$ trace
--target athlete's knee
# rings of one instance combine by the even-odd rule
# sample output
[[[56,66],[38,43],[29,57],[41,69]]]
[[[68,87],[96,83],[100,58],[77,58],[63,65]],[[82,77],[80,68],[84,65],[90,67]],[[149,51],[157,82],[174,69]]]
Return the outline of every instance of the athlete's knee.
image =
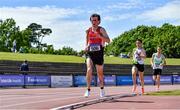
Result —
[[[91,67],[87,67],[87,73],[92,73],[92,71],[93,71]]]
[[[144,72],[140,72],[139,70],[139,76],[142,80],[144,77]]]
[[[103,73],[103,66],[96,66],[97,73],[98,75],[102,75]]]
[[[144,78],[140,77],[140,82],[143,83],[144,83]]]
[[[136,74],[137,72],[137,67],[133,66],[132,69],[132,74]]]
[[[160,80],[160,76],[157,76],[157,80]]]

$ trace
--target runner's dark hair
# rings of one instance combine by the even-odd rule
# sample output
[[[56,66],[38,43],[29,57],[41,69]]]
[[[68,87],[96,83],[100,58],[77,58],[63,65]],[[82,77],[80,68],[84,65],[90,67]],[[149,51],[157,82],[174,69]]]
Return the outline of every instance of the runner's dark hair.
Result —
[[[101,18],[99,14],[95,13],[91,15],[90,18],[90,22],[92,17],[97,17],[100,22],[101,20]]]

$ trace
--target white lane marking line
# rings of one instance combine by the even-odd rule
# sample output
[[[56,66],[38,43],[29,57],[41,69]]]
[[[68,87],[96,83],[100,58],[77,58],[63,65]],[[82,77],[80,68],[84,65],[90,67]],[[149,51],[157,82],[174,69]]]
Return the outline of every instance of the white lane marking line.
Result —
[[[23,91],[23,93],[18,93],[18,92],[22,92],[22,91],[14,91],[15,92],[7,93],[7,92],[0,93],[0,97],[3,97],[3,96],[8,96],[8,95],[11,95],[14,96],[14,95],[23,95],[23,94],[30,94],[31,96],[32,94],[38,95],[41,94],[42,95],[45,94],[46,95],[46,94],[55,94],[55,93],[61,93],[61,94],[68,93],[69,91],[66,91],[66,92],[65,91],[59,91],[59,92],[49,91],[49,92],[44,92],[44,91]],[[44,92],[44,93],[37,93],[37,92]],[[73,91],[73,92],[79,92],[79,90],[78,91]],[[27,92],[31,92],[31,93],[27,93]],[[84,89],[85,90],[85,89]],[[58,90],[57,91],[58,91]],[[70,91],[71,92],[71,91]],[[13,94],[12,94],[13,93]],[[16,94],[15,94],[16,93]]]
[[[6,100],[11,100],[16,99],[16,101],[18,96],[18,99],[29,98],[43,97],[52,96],[53,95],[62,94],[62,93],[57,92],[57,93],[50,94],[38,95],[40,94],[34,95],[34,94],[26,96],[28,95],[26,95],[19,97],[19,95],[15,96],[11,98],[12,97],[8,98],[2,99],[2,97],[0,97],[3,101]],[[67,94],[63,94],[63,95],[64,96],[68,95],[66,96],[73,95],[82,95],[84,94],[79,94],[79,92],[73,94],[72,93],[70,94],[71,93]]]
[[[68,110],[68,108],[71,109],[70,106],[77,105],[79,105],[83,103],[92,102],[90,101],[94,102],[92,101],[97,101],[99,99],[95,98],[97,99],[87,100],[89,101],[84,101],[76,103],[74,103],[62,106],[50,109],[51,110],[62,110],[60,109],[65,110],[67,109]]]
[[[27,95],[29,96],[26,95],[19,97],[19,95],[14,96],[15,97],[10,98],[12,97],[6,98],[7,97],[3,98],[5,99],[1,98],[3,101],[16,99],[17,101],[17,96],[18,96],[18,99],[29,98],[33,98],[42,97],[53,96],[58,94],[54,93],[53,94],[47,95],[39,95],[41,96],[35,95],[35,97],[32,93],[32,95]],[[78,92],[73,94],[72,93],[70,94],[71,93],[63,94],[63,96],[69,96],[78,95],[79,96],[84,94],[81,94]],[[97,92],[92,92],[92,94],[97,94]],[[59,94],[60,94],[62,93],[56,92]],[[61,95],[59,95],[59,96],[60,96]]]
[[[131,97],[134,95],[128,94],[129,95],[125,94],[127,95],[120,95],[107,97],[99,98],[94,99],[80,102],[76,103],[74,103],[62,106],[50,109],[51,110],[62,110],[73,109],[77,109],[72,107],[76,107],[77,105],[77,108],[81,108],[80,107],[89,105],[102,102],[115,99],[126,97]]]
[[[78,91],[82,89],[82,90],[86,89],[84,88],[75,89],[77,88],[72,89],[74,88],[70,88],[66,87],[68,88],[49,88],[45,89],[44,87],[44,89],[36,88],[32,88],[22,89],[24,88],[16,89],[5,89],[1,90],[0,88],[0,94],[6,93],[9,92],[7,93],[12,92],[28,92],[29,91],[34,92],[41,91],[39,92],[50,91],[48,92],[60,91],[65,92],[61,90],[67,90],[68,91],[73,90],[77,91],[76,90]]]
[[[90,101],[96,101],[96,99],[92,99],[94,100],[90,100],[77,103],[70,104],[63,106],[62,106],[55,108],[49,109],[52,110],[59,110],[64,109],[62,110],[67,109],[69,109],[67,108],[71,109],[70,106],[77,105],[81,105],[79,104],[90,102],[88,101],[92,102]]]
[[[45,96],[30,96],[18,97],[18,99],[23,99],[26,98],[24,99],[29,98],[27,99],[31,98],[35,98],[44,97],[48,97],[44,95]],[[4,101],[16,99],[17,101],[17,97],[12,97],[14,98],[6,98],[4,99],[0,98]],[[72,96],[70,95],[62,95],[65,96]],[[80,95],[78,94],[71,94],[74,95]],[[56,95],[58,94],[53,94]],[[52,96],[52,95],[51,94],[51,96]]]
[[[21,103],[13,104],[9,105],[1,106],[0,107],[9,107],[21,105],[31,104],[36,103],[45,102],[49,101],[62,100],[66,99],[79,98],[84,98],[84,96],[80,95],[82,96],[76,97],[72,97],[58,98],[53,99],[55,98],[47,100],[45,100],[43,99],[39,101],[34,102],[33,100],[33,102],[29,102]],[[96,94],[98,93],[93,93]],[[17,98],[16,99],[17,101]]]
[[[43,100],[30,102],[21,103],[8,105],[2,106],[0,107],[3,108],[15,106],[23,105],[37,103],[46,102],[50,101],[61,100],[75,98],[82,98],[84,96],[81,96],[77,97],[73,97],[59,98],[51,99],[47,100]]]
[[[33,93],[43,94],[54,93],[58,91],[60,93],[65,94],[63,93],[68,93],[69,92],[68,88],[66,89],[53,89],[52,87],[53,90],[50,89],[52,88],[48,89],[44,89],[43,91],[41,91],[38,89],[24,89],[26,90],[22,89],[20,90],[22,91],[17,90],[19,91],[15,90],[11,91],[6,91],[0,92],[0,94],[2,94],[3,96],[3,94],[7,95],[10,94],[14,95],[23,94],[23,93],[26,94],[24,93],[32,94],[30,93],[34,94]],[[81,90],[81,89],[78,90],[76,89],[74,90],[73,91],[74,92],[80,92],[78,91]],[[44,91],[48,91],[49,92],[44,92]],[[72,90],[71,89],[70,93],[72,91]],[[86,89],[82,89],[83,90],[84,90]],[[35,90],[37,91],[34,91]],[[43,92],[45,93],[42,93]]]

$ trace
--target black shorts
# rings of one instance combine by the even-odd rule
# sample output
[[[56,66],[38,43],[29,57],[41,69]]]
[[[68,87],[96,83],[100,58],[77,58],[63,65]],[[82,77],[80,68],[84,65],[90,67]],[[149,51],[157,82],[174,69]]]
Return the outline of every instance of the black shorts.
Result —
[[[139,70],[137,71],[144,72],[144,64],[134,64],[134,66]]]
[[[90,58],[95,66],[96,64],[99,65],[103,65],[104,61],[104,47],[101,46],[101,50],[99,51],[89,52],[86,54],[86,58]]]
[[[162,71],[162,69],[153,69],[153,75],[161,75]]]

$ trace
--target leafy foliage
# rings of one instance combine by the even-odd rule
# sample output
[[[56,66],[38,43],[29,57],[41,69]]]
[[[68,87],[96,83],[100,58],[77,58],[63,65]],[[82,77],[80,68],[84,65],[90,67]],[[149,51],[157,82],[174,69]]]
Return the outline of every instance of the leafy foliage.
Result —
[[[112,42],[108,45],[107,45],[105,49],[105,53],[106,55],[110,55],[119,56],[121,52],[122,53],[130,54],[135,46],[135,41],[138,39],[142,39],[147,55],[149,58],[154,53],[152,52],[156,52],[156,48],[157,46],[161,46],[163,50],[163,52],[166,57],[175,58],[180,58],[180,26],[174,26],[170,24],[166,23],[160,27],[150,26],[146,26],[142,25],[130,30],[125,32],[116,38],[114,38]],[[42,43],[43,38],[50,35],[53,31],[49,28],[43,28],[42,25],[35,23],[31,23],[26,29],[22,30],[21,31],[19,26],[16,26],[16,21],[12,18],[11,18],[4,20],[0,20],[0,51],[5,52],[9,52],[12,50],[13,46],[13,41],[16,41],[16,50],[21,53],[34,53],[64,55],[74,55],[83,56],[84,52],[83,50],[79,52],[79,53],[72,48],[70,47],[65,47],[65,46],[61,49],[55,50],[53,46],[54,45],[47,45],[46,43]]]
[[[125,32],[113,40],[110,44],[106,46],[105,51],[106,54],[109,55],[113,55],[117,56],[121,54],[119,53],[127,53],[125,54],[131,53],[133,49],[135,46],[135,42],[137,39],[141,39],[143,42],[143,47],[145,48],[147,56],[150,57],[155,51],[156,53],[156,48],[157,46],[161,46],[163,50],[163,52],[166,57],[173,58],[180,58],[180,26],[174,26],[170,24],[166,23],[159,27],[160,28],[153,26],[146,26],[142,25],[130,30],[130,31]]]

